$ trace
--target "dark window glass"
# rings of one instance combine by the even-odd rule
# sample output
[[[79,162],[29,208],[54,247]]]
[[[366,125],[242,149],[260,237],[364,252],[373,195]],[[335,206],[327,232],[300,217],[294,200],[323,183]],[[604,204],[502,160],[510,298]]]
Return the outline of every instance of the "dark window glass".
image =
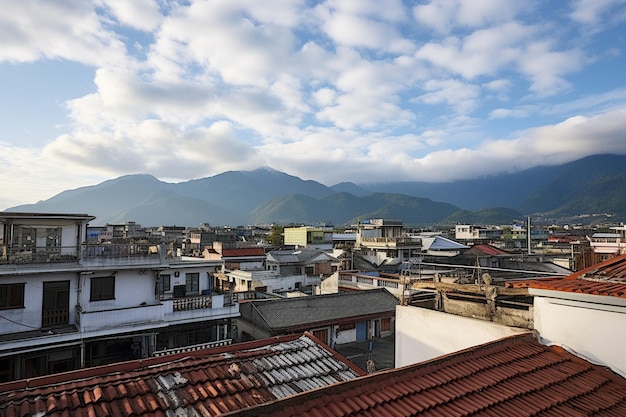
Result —
[[[115,298],[115,276],[110,276],[108,277],[103,277],[91,278],[91,284],[90,301],[109,300]]]
[[[24,290],[25,284],[12,284],[0,285],[0,309],[24,308]]]

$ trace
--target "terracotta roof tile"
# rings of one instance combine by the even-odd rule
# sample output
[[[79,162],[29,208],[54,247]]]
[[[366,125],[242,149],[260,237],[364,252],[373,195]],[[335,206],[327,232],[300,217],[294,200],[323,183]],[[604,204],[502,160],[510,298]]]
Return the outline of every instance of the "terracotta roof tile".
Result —
[[[478,415],[495,416],[542,415],[566,416],[609,415],[626,415],[626,381],[605,368],[593,365],[559,348],[541,345],[528,334],[504,339],[419,364],[381,372],[241,411],[239,416],[315,416],[336,417],[352,415],[385,416],[417,415],[432,416],[457,416]]]
[[[572,274],[565,277],[551,278],[543,278],[509,282],[505,285],[508,287],[519,288],[529,288],[587,294],[626,298],[626,255],[620,255]]]
[[[215,415],[245,408],[360,376],[364,373],[344,358],[337,355],[311,335],[306,334],[267,339],[208,350],[148,359],[83,370],[0,385],[0,416],[32,416],[36,415],[105,417],[110,416],[197,415]]]

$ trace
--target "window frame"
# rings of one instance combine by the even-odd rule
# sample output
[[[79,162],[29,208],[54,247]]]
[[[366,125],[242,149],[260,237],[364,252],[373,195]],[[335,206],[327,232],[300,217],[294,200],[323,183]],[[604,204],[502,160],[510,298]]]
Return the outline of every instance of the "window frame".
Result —
[[[0,310],[5,310],[14,309],[25,308],[24,302],[25,300],[25,283],[14,283],[10,284],[0,284],[0,291],[5,290],[4,296],[0,296],[0,301],[4,298],[4,303],[0,304]],[[17,294],[12,291],[18,290]],[[19,300],[15,302],[14,299]]]
[[[169,274],[161,274],[159,275],[160,279],[160,283],[159,286],[160,294],[163,294],[172,290],[171,287],[171,275]],[[167,281],[167,285],[165,285],[166,283]]]
[[[186,293],[189,294],[189,293],[194,294],[198,294],[200,293],[199,284],[199,279],[200,273],[198,272],[194,272],[192,273],[185,273],[185,277]]]
[[[90,283],[90,302],[95,301],[115,300],[115,275],[110,276],[100,277],[92,277]],[[109,280],[111,281],[110,286],[111,286],[110,291],[106,291],[106,287],[109,285],[105,285]]]

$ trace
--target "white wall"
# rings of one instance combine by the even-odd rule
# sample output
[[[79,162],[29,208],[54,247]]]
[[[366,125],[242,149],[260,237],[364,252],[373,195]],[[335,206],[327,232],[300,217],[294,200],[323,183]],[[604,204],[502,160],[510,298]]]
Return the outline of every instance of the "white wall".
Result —
[[[608,366],[617,373],[626,377],[626,355],[624,355],[624,346],[626,346],[626,306],[612,305],[606,304],[535,296],[534,302],[535,308],[534,318],[535,328],[539,333],[541,343],[548,345],[558,345],[593,363]],[[624,300],[613,297],[589,296],[585,296],[591,301],[594,299],[617,303]]]
[[[510,327],[489,322],[411,306],[396,306],[395,335],[395,366],[400,367],[428,360],[460,350],[517,334],[529,332],[528,330]]]
[[[76,287],[76,273],[72,272],[65,272],[56,274],[38,274],[7,277],[2,277],[2,284],[25,283],[24,292],[24,308],[0,310],[0,331],[4,334],[29,331],[40,328],[42,324],[43,290],[44,282],[59,281],[70,281],[69,296],[69,323],[74,323],[77,288]]]
[[[119,271],[115,274],[115,298],[110,300],[90,301],[91,279],[95,277],[100,277],[107,276],[111,273],[99,273],[91,275],[84,275],[81,277],[83,285],[79,302],[83,311],[101,311],[111,309],[118,309],[139,306],[141,303],[152,304],[156,303],[154,292],[155,278],[151,270],[133,270]]]

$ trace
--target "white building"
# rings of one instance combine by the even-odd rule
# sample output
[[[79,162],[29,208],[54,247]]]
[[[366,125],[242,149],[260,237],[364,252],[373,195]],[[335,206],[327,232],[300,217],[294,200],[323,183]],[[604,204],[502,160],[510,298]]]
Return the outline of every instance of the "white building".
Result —
[[[484,227],[475,225],[461,224],[457,224],[455,227],[455,239],[470,242],[487,242],[499,239],[502,237],[503,231],[497,228]]]
[[[357,226],[357,232],[354,252],[376,266],[396,266],[420,255],[422,250],[421,241],[408,235],[402,221],[398,220],[382,219],[368,219],[361,221]]]
[[[42,214],[1,212],[0,221],[0,381],[31,377],[136,358],[152,356],[205,345],[231,343],[231,319],[240,316],[231,294],[214,294],[212,274],[222,269],[222,262],[206,260],[186,262],[166,252],[164,245],[148,243],[115,244],[108,242],[86,244],[88,223],[95,217],[82,214]]]
[[[589,242],[592,249],[597,258],[601,260],[605,260],[621,254],[626,254],[626,226],[622,225],[617,227],[610,227],[615,232],[605,233],[595,233],[590,237],[588,237]]]

